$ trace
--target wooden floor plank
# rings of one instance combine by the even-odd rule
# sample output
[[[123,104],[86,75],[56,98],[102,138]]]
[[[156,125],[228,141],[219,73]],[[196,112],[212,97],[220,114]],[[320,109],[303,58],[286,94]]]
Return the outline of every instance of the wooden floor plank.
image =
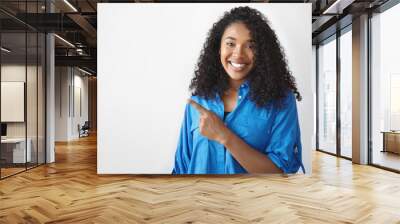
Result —
[[[318,152],[313,153],[313,176],[298,175],[286,177],[281,175],[251,175],[174,177],[163,175],[97,175],[96,158],[96,136],[91,136],[77,141],[56,144],[56,163],[42,166],[0,181],[0,223],[212,223],[400,223],[400,175],[373,167],[353,164],[349,161]]]

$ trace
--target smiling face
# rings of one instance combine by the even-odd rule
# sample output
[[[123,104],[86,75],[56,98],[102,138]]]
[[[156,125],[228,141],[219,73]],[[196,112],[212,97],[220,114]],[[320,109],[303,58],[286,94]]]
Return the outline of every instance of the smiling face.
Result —
[[[220,58],[222,64],[225,70],[230,77],[232,82],[243,82],[246,77],[253,67],[254,65],[254,43],[251,38],[251,34],[246,25],[240,22],[236,22],[229,25],[225,30],[223,35],[221,39]]]

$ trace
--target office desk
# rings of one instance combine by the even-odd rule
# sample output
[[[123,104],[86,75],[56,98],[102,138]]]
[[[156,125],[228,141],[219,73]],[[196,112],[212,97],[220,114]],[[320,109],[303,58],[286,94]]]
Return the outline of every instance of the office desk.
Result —
[[[380,132],[383,133],[383,151],[381,152],[390,152],[400,154],[400,132],[398,131],[394,132],[390,131],[386,131],[384,132]]]
[[[26,149],[26,155],[25,152],[25,138],[7,138],[5,139],[1,139],[1,153],[2,159],[6,159],[6,163],[20,163],[31,162],[31,148],[32,142],[30,138],[26,138],[28,143]]]

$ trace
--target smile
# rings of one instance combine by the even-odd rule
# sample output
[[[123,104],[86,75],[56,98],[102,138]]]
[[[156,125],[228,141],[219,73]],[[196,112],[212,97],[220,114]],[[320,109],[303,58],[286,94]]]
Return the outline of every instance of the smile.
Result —
[[[241,64],[232,62],[230,62],[231,65],[237,68],[241,68],[245,66],[245,64]]]
[[[231,65],[234,70],[236,71],[240,71],[244,69],[247,64],[243,63],[237,63],[230,61],[228,61],[229,65]]]

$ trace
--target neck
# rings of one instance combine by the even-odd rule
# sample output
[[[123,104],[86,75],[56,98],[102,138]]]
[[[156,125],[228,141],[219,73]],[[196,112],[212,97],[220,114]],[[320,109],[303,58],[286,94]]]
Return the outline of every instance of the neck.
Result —
[[[235,90],[235,91],[239,89],[240,85],[244,82],[244,79],[240,80],[236,80],[230,79],[230,84],[229,82],[230,88],[230,89]]]

